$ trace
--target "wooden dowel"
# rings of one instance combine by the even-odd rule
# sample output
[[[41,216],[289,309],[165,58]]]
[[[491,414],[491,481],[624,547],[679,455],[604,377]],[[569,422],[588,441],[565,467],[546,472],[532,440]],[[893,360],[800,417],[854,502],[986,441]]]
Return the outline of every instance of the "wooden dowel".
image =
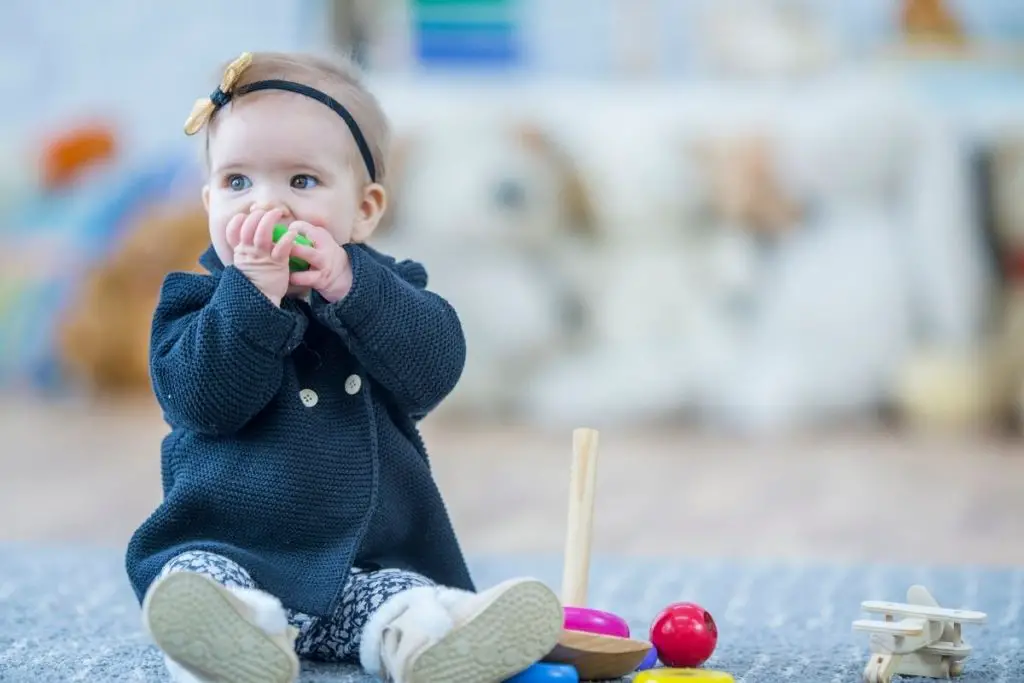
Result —
[[[568,516],[562,585],[562,603],[567,606],[585,607],[587,599],[597,468],[598,431],[587,428],[578,428],[573,431],[573,456],[570,479]]]

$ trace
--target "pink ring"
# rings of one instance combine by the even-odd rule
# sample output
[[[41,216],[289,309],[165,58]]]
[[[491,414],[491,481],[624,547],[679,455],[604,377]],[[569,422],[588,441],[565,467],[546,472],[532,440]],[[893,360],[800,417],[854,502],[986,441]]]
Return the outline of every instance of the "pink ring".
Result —
[[[630,630],[626,621],[611,613],[593,609],[579,607],[565,606],[564,611],[564,628],[568,630],[624,638],[630,638]]]

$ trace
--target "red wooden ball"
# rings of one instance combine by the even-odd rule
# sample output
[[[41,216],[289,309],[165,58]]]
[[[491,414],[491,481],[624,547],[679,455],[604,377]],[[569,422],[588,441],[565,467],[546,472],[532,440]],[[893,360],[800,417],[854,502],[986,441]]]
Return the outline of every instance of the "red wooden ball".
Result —
[[[657,651],[659,659],[665,666],[676,668],[696,668],[702,665],[712,654],[717,644],[718,630],[712,615],[697,604],[684,602],[671,604],[662,610],[652,622],[649,639]]]

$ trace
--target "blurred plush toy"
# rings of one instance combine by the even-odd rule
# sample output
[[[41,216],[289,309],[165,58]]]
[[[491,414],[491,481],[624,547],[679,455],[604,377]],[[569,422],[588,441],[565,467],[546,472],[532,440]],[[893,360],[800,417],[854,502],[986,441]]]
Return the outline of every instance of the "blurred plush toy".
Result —
[[[901,174],[905,173],[908,129],[898,115],[880,105],[884,100],[851,98],[828,102],[824,98],[808,111],[781,120],[773,126],[772,179],[756,181],[773,200],[759,202],[768,207],[759,221],[750,219],[759,212],[731,210],[755,230],[772,235],[764,268],[759,274],[748,327],[731,365],[703,390],[702,413],[712,423],[740,432],[790,430],[873,412],[885,399],[912,342],[912,300],[903,262],[905,227],[899,199]],[[761,158],[752,168],[767,168],[766,149],[758,144],[749,153]],[[746,175],[750,182],[766,175],[763,170]],[[749,190],[739,196],[757,197]]]
[[[802,208],[782,185],[776,162],[778,157],[767,134],[747,132],[728,136],[713,137],[698,143],[696,151],[701,165],[708,170],[710,181],[711,205],[719,219],[741,226],[760,234],[777,235],[796,227],[801,219]]]
[[[992,208],[993,225],[1002,283],[993,300],[994,323],[989,336],[980,344],[949,350],[936,349],[919,353],[908,366],[903,374],[900,394],[902,418],[911,425],[956,429],[973,429],[1012,426],[1019,430],[1024,423],[1024,267],[1024,136],[996,139],[988,164],[989,192],[985,199]]]
[[[27,141],[20,138],[6,137],[0,145],[0,234],[14,218],[11,214],[23,207],[44,198],[48,200],[54,193],[66,190],[90,170],[116,159],[118,153],[116,132],[113,125],[98,122],[72,125],[47,134],[39,141]]]
[[[734,310],[749,293],[756,256],[753,231],[738,226],[739,219],[775,217],[776,207],[786,205],[779,197],[750,184],[759,169],[746,169],[743,155],[721,153],[717,143],[701,142],[701,133],[686,130],[675,117],[613,107],[592,113],[574,125],[574,151],[595,207],[597,239],[576,273],[581,291],[585,291],[591,323],[584,346],[536,381],[530,402],[533,420],[562,425],[595,420],[604,423],[630,423],[673,416],[692,408],[702,385],[711,384],[721,367],[731,365],[738,332]],[[632,130],[629,136],[617,135],[624,124]],[[727,205],[736,215],[723,214]]]
[[[905,425],[933,429],[977,429],[1005,421],[1017,399],[1021,374],[1019,355],[1021,347],[1016,288],[1008,285],[1000,292],[986,232],[978,219],[976,181],[957,132],[940,128],[930,131],[936,121],[919,127],[920,141],[912,186],[919,199],[920,210],[907,213],[906,232],[910,239],[906,275],[915,292],[918,338],[893,386],[893,399],[897,414]],[[1012,210],[1021,184],[1013,179],[1013,143],[1001,151],[991,174],[992,197],[998,196],[994,229],[998,250],[1006,260],[1006,267],[1020,251],[1022,229],[1021,214]],[[996,335],[991,337],[994,310]],[[990,198],[982,195],[982,202],[991,205]]]
[[[967,44],[967,36],[958,19],[943,0],[903,0],[900,21],[904,37],[907,42],[913,44],[954,46],[959,47]]]
[[[77,125],[55,133],[44,139],[39,159],[38,173],[41,186],[46,192],[66,187],[91,168],[115,159],[118,153],[117,136],[113,127],[109,124],[97,122]]]
[[[1001,313],[991,353],[994,401],[1001,417],[1010,418],[1018,430],[1024,427],[1024,135],[999,141],[993,150],[992,169],[992,201],[998,245],[1002,258],[1000,268],[1003,275],[1003,284],[999,305]]]
[[[588,242],[592,224],[589,205],[570,158],[541,126],[530,122],[500,122],[456,117],[425,125],[398,137],[388,173],[393,198],[388,222],[374,242],[398,257],[407,256],[424,262],[430,276],[428,287],[450,300],[459,311],[468,344],[467,364],[459,385],[440,410],[448,414],[490,418],[517,414],[527,385],[572,345],[581,328],[582,305],[561,256]]]
[[[66,316],[60,323],[57,344],[62,363],[73,377],[97,393],[147,393],[150,389],[148,356],[151,319],[164,275],[172,271],[197,269],[197,259],[209,242],[207,218],[202,206],[163,205],[152,208],[122,240],[109,255],[89,272],[66,307]]]

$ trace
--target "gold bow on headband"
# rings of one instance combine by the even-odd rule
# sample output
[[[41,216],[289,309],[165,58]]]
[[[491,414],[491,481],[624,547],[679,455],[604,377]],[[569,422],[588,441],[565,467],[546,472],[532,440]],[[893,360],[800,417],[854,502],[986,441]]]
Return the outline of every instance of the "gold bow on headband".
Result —
[[[252,63],[252,53],[244,52],[236,59],[230,63],[226,69],[219,87],[211,96],[197,100],[184,126],[185,135],[192,135],[200,131],[208,122],[218,107],[222,106],[231,93],[244,72]],[[219,104],[214,98],[219,96],[222,100]]]

